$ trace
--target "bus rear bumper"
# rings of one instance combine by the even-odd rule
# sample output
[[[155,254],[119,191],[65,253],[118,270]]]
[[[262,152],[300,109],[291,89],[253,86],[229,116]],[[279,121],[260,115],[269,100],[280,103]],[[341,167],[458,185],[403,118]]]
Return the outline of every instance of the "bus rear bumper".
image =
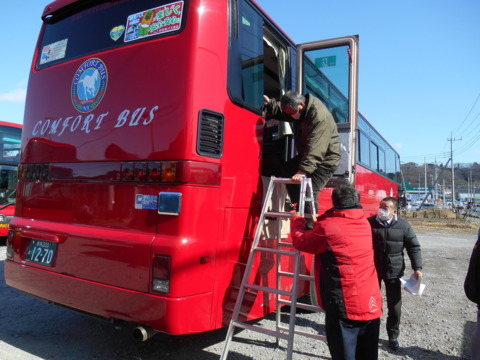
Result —
[[[110,320],[116,319],[148,326],[157,331],[172,334],[188,334],[212,330],[211,312],[212,308],[212,293],[208,293],[179,298],[169,298],[110,286],[76,278],[66,275],[56,273],[7,260],[5,260],[5,278],[7,285],[26,293],[69,308],[101,317]]]

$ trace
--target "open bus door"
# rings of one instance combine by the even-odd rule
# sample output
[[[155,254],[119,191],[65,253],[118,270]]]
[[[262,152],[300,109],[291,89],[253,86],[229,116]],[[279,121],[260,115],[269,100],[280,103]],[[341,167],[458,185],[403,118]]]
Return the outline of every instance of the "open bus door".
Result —
[[[335,186],[341,184],[355,184],[356,133],[358,108],[358,36],[343,37],[306,43],[297,45],[296,73],[297,89],[303,94],[309,93],[320,99],[328,108],[336,121],[341,142],[341,150],[342,156],[341,163],[327,186]]]

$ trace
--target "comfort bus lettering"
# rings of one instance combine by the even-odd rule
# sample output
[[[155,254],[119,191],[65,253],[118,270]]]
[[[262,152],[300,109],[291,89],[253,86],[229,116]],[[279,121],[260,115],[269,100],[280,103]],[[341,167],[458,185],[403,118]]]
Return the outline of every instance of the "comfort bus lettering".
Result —
[[[109,115],[109,111],[96,116],[94,114],[71,116],[65,118],[53,119],[49,119],[38,121],[35,125],[32,132],[32,136],[45,135],[54,135],[61,136],[66,133],[78,133],[82,132],[88,134],[93,131],[101,129],[105,118]],[[114,123],[113,127],[117,128],[124,127],[127,123],[129,127],[138,126],[144,126],[148,125],[154,120],[156,111],[158,110],[159,106],[154,106],[148,112],[146,107],[139,108],[133,111],[127,109],[122,111],[113,122]],[[107,119],[106,122],[111,123]]]
[[[139,108],[132,113],[131,118],[130,116],[129,126],[136,126],[140,124],[140,120],[142,116],[147,108]],[[124,110],[120,115],[117,120],[117,124],[115,126],[116,128],[124,126],[128,120],[128,117],[130,113],[130,110]],[[158,106],[154,106],[151,110],[149,114],[149,118],[144,120],[142,124],[147,125],[152,122],[152,121],[154,117],[154,113],[157,109],[158,111]]]

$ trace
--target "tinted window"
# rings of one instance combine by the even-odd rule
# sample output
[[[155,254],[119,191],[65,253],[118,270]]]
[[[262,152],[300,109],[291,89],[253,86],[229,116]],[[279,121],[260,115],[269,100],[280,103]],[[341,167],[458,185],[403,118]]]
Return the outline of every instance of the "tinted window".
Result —
[[[21,128],[14,128],[2,125],[0,128],[0,162],[5,164],[6,163],[18,164],[20,155],[21,135]]]
[[[397,180],[397,171],[399,171],[400,170],[396,168],[398,156],[390,149],[387,149],[386,154],[386,174],[388,178],[395,181],[399,181],[399,177]]]
[[[370,141],[369,138],[364,135],[363,132],[359,131],[358,145],[359,149],[358,154],[359,158],[359,162],[367,166],[368,168],[370,165],[370,149],[369,145]]]
[[[263,105],[264,83],[263,79],[264,70],[263,53],[264,55],[263,38],[263,20],[260,15],[244,2],[241,2],[240,17],[239,21],[242,64],[242,98],[248,104],[256,108],[261,108]]]
[[[348,123],[348,100],[338,89],[324,73],[321,69],[315,66],[314,60],[322,58],[322,50],[313,50],[305,53],[304,62],[304,86],[303,93],[310,93],[321,100],[325,104],[332,114],[337,124],[338,123]]]
[[[370,161],[371,167],[373,170],[378,172],[379,168],[379,167],[378,146],[372,142],[370,148],[370,155],[371,153]]]
[[[70,6],[53,14],[46,19],[45,31],[41,39],[37,68],[44,68],[65,61],[127,44],[174,34],[182,30],[185,23],[188,0],[179,1],[173,0],[124,0],[115,2],[104,2],[91,7],[92,2],[75,2]]]

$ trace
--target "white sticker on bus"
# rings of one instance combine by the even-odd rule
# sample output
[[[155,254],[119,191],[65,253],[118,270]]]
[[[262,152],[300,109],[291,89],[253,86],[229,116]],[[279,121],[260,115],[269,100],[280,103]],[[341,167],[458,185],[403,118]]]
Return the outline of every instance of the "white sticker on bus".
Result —
[[[156,195],[150,195],[136,194],[135,203],[135,209],[148,210],[157,210],[158,206],[158,196]]]

